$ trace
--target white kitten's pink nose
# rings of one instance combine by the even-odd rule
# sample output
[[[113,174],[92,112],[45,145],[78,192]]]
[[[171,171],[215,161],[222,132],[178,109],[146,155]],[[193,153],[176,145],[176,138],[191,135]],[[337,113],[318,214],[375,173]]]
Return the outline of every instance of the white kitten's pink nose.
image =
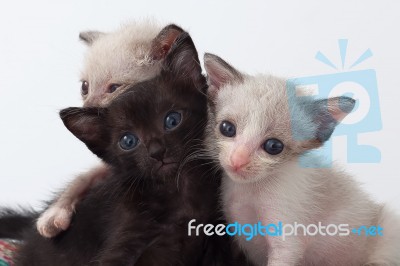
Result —
[[[236,148],[231,155],[230,160],[231,166],[234,171],[238,171],[239,170],[243,167],[247,165],[250,161],[250,152],[246,146],[243,145]]]

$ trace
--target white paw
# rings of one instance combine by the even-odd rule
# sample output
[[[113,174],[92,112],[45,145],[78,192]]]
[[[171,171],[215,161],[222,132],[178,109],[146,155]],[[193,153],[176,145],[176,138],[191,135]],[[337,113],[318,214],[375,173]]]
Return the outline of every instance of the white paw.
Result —
[[[73,213],[71,209],[64,208],[56,206],[52,206],[42,214],[37,221],[36,225],[37,229],[41,235],[47,238],[51,238],[57,235],[62,231],[65,231],[69,226],[71,221],[72,213]]]

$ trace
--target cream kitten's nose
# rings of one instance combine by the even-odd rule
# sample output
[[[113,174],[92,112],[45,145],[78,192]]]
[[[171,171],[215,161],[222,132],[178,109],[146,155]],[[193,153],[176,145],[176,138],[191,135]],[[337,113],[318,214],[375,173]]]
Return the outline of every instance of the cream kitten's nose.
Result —
[[[231,166],[234,171],[239,171],[243,166],[247,165],[250,161],[250,152],[248,148],[246,146],[242,145],[236,148],[231,155],[230,160]]]

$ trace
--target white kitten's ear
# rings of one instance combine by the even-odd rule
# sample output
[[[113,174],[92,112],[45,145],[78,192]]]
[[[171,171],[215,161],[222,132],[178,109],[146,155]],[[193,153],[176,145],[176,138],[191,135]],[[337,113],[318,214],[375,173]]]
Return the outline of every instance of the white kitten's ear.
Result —
[[[153,59],[155,60],[159,60],[164,59],[170,50],[172,46],[180,34],[184,32],[185,31],[181,28],[173,24],[170,24],[162,29],[152,42],[151,52],[150,52]]]
[[[103,158],[106,148],[108,144],[108,132],[107,127],[105,123],[105,117],[107,110],[106,108],[84,108],[70,107],[72,108],[67,108],[60,111],[60,116],[64,124],[70,132],[83,142],[84,142],[89,149],[95,154],[101,158]]]
[[[94,41],[96,41],[99,37],[104,35],[105,33],[97,31],[86,31],[84,32],[80,32],[79,37],[79,39],[86,43],[88,46],[92,45]]]
[[[228,84],[235,82],[239,82],[243,81],[243,74],[242,74],[218,56],[209,53],[205,53],[204,58],[204,64],[207,75],[209,88],[208,90],[211,95],[215,94],[219,89]]]
[[[349,97],[341,96],[327,99],[319,100],[314,101],[310,110],[312,114],[313,120],[316,125],[316,135],[315,133],[316,140],[322,143],[328,140],[331,136],[335,128],[354,108],[355,104],[355,100]]]

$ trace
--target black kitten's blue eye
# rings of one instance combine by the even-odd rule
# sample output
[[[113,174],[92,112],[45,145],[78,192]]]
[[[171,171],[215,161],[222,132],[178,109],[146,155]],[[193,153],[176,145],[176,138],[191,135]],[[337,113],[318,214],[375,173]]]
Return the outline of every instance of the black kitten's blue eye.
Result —
[[[234,137],[236,134],[236,127],[231,122],[227,121],[222,121],[222,123],[220,125],[220,130],[221,134],[227,137]]]
[[[139,141],[139,139],[134,135],[130,133],[126,133],[126,134],[122,136],[119,142],[119,146],[124,150],[130,150],[134,148],[138,145]]]
[[[268,153],[272,155],[276,155],[282,152],[284,148],[284,144],[279,140],[274,138],[270,139],[268,139],[263,145],[263,149]]]
[[[165,116],[164,124],[164,128],[167,130],[171,130],[178,126],[181,123],[182,117],[181,113],[173,111],[173,112],[168,113],[166,117]]]

